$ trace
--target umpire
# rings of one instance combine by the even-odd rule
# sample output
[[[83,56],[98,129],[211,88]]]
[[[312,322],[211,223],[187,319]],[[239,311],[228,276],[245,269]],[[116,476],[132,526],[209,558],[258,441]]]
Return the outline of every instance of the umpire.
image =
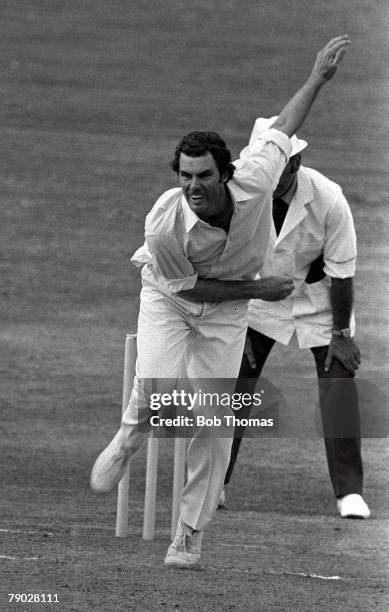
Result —
[[[295,288],[289,297],[281,301],[251,300],[249,310],[249,326],[239,379],[251,379],[254,387],[273,345],[277,342],[287,345],[295,333],[300,348],[310,348],[316,364],[326,454],[329,472],[340,516],[344,518],[368,518],[371,512],[362,497],[363,474],[361,453],[360,422],[357,392],[353,377],[360,364],[360,352],[353,339],[355,326],[353,312],[353,277],[355,273],[356,241],[354,225],[350,209],[340,187],[315,170],[301,165],[301,153],[308,144],[293,135],[291,157],[273,194],[273,222],[269,244],[261,276],[282,275],[293,277]],[[276,116],[271,119],[257,119],[247,148],[240,155],[249,154],[251,143],[276,120]],[[235,434],[225,485],[230,480],[241,442],[242,430]],[[224,491],[220,505],[224,504]]]

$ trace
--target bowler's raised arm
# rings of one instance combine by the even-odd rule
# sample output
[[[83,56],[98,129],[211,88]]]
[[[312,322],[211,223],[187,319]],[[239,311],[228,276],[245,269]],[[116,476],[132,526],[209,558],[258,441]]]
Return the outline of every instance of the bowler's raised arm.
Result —
[[[274,128],[290,136],[297,132],[304,122],[315,99],[322,86],[334,76],[338,66],[342,59],[350,42],[348,35],[343,35],[331,39],[323,49],[318,52],[311,74],[305,83],[285,106],[272,126]]]

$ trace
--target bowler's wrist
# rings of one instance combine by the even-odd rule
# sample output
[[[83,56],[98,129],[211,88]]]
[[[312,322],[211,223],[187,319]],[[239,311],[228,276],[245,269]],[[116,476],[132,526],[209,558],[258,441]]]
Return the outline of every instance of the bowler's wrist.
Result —
[[[313,71],[310,76],[307,82],[308,85],[314,89],[318,91],[327,81],[328,79],[323,75],[315,71]]]

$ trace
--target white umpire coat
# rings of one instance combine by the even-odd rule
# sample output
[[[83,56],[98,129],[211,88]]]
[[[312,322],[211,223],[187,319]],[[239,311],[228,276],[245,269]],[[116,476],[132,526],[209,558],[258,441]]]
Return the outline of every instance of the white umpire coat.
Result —
[[[277,302],[269,302],[261,300],[251,300],[249,310],[249,326],[283,344],[288,344],[295,331],[300,348],[329,345],[332,334],[332,312],[330,300],[331,277],[341,279],[354,276],[356,256],[356,235],[351,211],[339,185],[331,181],[315,170],[301,166],[297,175],[297,188],[290,202],[288,211],[279,235],[277,236],[273,224],[264,264],[260,271],[260,277],[272,275],[291,275],[295,283],[295,289],[287,299]],[[325,278],[309,285],[305,282],[311,263],[323,254]],[[355,328],[354,315],[350,324],[353,334]]]

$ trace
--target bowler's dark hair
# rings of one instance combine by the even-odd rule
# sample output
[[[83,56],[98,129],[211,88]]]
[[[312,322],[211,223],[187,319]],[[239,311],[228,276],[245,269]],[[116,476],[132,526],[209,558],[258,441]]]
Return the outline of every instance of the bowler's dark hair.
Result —
[[[210,131],[194,131],[183,137],[178,144],[175,150],[174,158],[170,164],[172,169],[178,174],[179,170],[179,161],[181,153],[191,157],[198,157],[210,152],[214,158],[220,175],[227,173],[228,177],[227,181],[231,179],[235,171],[235,167],[231,162],[231,154],[224,141],[217,132]]]

